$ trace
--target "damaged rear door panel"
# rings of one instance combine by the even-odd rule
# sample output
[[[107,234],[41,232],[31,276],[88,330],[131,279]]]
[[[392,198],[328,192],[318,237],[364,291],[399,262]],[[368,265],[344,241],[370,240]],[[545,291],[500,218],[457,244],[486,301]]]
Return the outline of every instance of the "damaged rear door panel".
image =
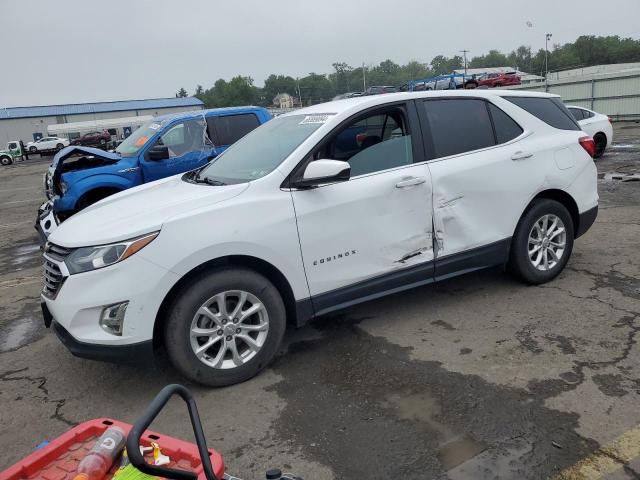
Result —
[[[467,97],[418,101],[422,123],[428,125],[426,136],[431,159],[428,163],[433,183],[433,218],[436,243],[436,277],[447,275],[451,270],[472,269],[507,262],[510,242],[523,211],[537,193],[549,188],[562,188],[566,180],[564,175],[555,165],[555,152],[560,142],[567,142],[566,136],[550,132],[546,135],[538,135],[521,127],[507,112],[515,113],[508,101],[499,106],[485,99]],[[446,265],[455,261],[456,265]]]

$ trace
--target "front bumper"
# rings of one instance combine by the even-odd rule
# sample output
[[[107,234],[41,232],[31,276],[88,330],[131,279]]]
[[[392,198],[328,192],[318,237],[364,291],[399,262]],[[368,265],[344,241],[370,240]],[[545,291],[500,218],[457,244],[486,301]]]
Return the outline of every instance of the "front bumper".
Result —
[[[75,345],[72,353],[88,357],[83,352],[93,350],[100,352],[99,357],[108,359],[109,355],[103,352],[110,349],[128,351],[142,349],[141,345],[152,342],[156,316],[165,297],[174,284],[178,281],[179,276],[145,259],[139,254],[134,255],[121,262],[111,266],[88,272],[70,275],[64,261],[58,260],[45,251],[45,259],[58,267],[62,280],[52,296],[50,291],[40,297],[50,315],[52,324],[57,324],[75,340],[63,343]],[[104,307],[129,301],[123,322],[122,335],[114,335],[103,329],[98,322]]]
[[[127,345],[114,345],[110,346],[93,344],[81,342],[76,339],[61,325],[53,320],[51,325],[54,332],[59,339],[72,354],[77,357],[114,363],[141,366],[150,366],[154,365],[153,345],[151,340]]]
[[[59,223],[53,211],[53,204],[52,200],[48,200],[41,205],[38,209],[37,215],[34,227],[38,233],[43,244],[47,241],[48,236],[58,227]]]

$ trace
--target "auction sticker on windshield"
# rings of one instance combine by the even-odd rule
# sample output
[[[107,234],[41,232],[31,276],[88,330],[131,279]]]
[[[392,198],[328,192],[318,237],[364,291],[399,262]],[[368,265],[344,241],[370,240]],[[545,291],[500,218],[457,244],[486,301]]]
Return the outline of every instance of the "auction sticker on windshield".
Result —
[[[300,125],[305,124],[323,124],[327,122],[331,117],[336,114],[315,114],[313,115],[308,115],[299,123]]]

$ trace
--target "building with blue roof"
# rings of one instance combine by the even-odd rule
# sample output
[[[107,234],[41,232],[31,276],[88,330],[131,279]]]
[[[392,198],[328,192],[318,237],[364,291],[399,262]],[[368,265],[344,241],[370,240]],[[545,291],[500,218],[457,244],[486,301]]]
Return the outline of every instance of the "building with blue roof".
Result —
[[[167,98],[58,105],[42,106],[14,107],[0,108],[0,147],[4,146],[9,140],[22,140],[26,142],[50,135],[48,128],[54,125],[78,125],[77,131],[68,128],[64,129],[54,128],[53,130],[69,132],[64,135],[73,138],[87,132],[81,130],[90,130],[93,124],[97,130],[101,120],[113,120],[114,125],[121,123],[125,131],[130,131],[139,125],[135,117],[148,117],[201,109],[205,106],[202,101],[194,97],[184,97],[182,98]],[[133,123],[127,130],[126,122]],[[121,118],[122,122],[116,120]]]

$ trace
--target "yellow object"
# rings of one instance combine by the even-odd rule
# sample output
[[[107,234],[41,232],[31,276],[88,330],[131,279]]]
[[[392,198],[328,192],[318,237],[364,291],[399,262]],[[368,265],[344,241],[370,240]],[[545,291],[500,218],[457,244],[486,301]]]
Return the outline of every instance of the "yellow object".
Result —
[[[139,471],[134,466],[130,464],[125,467],[120,469],[114,474],[113,479],[118,480],[150,480],[158,478]]]
[[[154,460],[153,464],[157,466],[167,465],[170,462],[170,458],[167,456],[162,454],[159,444],[154,442],[150,442],[153,449],[153,456]]]

